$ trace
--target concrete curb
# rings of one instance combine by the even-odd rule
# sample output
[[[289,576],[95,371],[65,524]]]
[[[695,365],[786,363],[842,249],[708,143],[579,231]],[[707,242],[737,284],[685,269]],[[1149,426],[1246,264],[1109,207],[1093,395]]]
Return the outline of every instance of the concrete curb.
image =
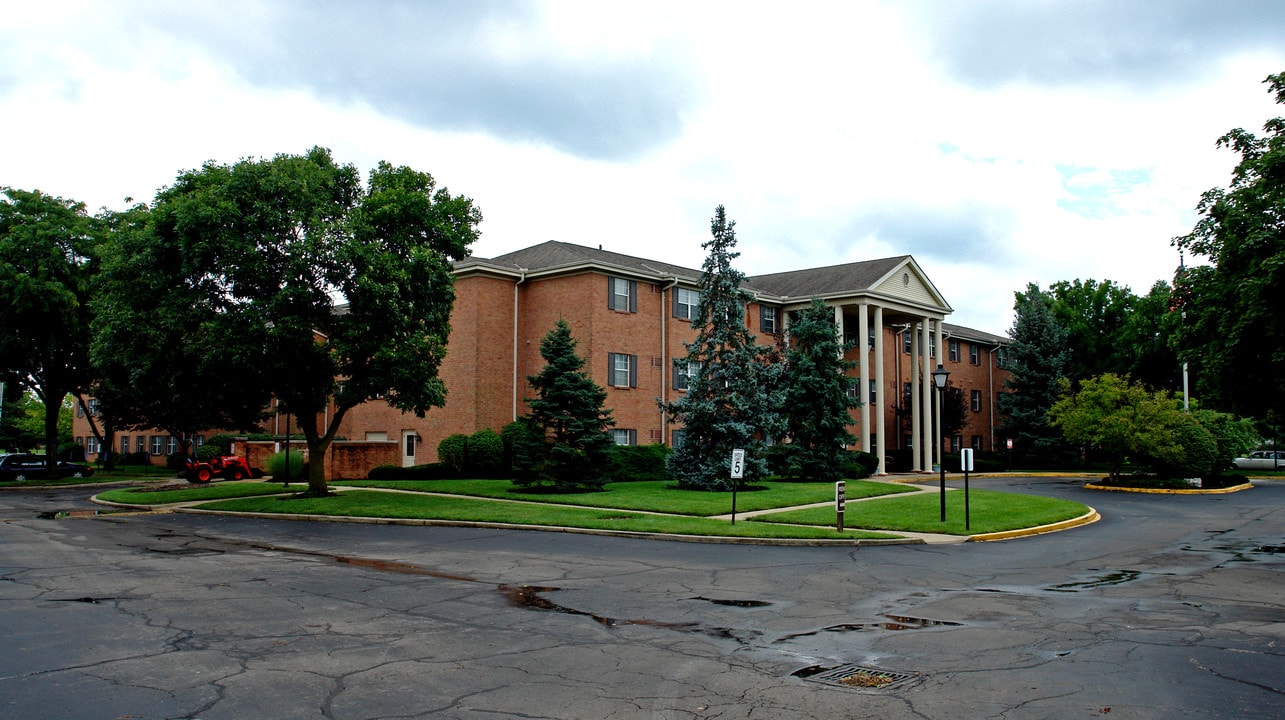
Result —
[[[967,539],[971,542],[984,542],[1004,540],[1056,532],[1094,523],[1101,519],[1100,514],[1091,507],[1089,512],[1079,517],[1068,520],[1036,527],[1007,531],[974,535]]]
[[[883,545],[922,545],[927,543],[921,538],[850,539],[833,539],[746,538],[727,536],[696,536],[566,527],[468,521],[459,521],[407,518],[370,518],[366,517],[221,511],[181,507],[175,507],[169,511],[178,513],[248,518],[322,522],[334,522],[439,527],[455,527],[493,529],[526,530],[575,534],[698,543],[791,546],[829,546],[852,547]]]
[[[1086,483],[1085,489],[1097,491],[1126,492],[1149,494],[1194,495],[1211,495],[1232,493],[1254,488],[1251,482],[1226,488],[1206,489],[1178,489],[1118,487]]]

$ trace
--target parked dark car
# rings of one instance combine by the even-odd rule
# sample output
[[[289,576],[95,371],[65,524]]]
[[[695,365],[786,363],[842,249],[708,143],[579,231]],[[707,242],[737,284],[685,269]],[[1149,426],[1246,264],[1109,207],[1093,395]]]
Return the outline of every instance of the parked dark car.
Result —
[[[47,478],[46,458],[42,455],[22,453],[0,455],[0,481],[22,481]],[[94,469],[88,465],[59,461],[57,468],[56,478],[73,477],[77,478],[88,477],[94,473]]]

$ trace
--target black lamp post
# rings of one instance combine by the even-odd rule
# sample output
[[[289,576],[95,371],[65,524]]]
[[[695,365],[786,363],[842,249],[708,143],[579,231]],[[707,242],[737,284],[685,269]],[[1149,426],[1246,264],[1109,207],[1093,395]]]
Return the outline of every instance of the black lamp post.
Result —
[[[931,374],[934,385],[937,390],[937,427],[941,428],[942,422],[943,397],[950,373],[939,363],[936,369]],[[939,438],[939,444],[938,451],[940,455],[939,467],[940,471],[940,522],[946,522],[946,482],[945,459],[940,442],[943,438]]]

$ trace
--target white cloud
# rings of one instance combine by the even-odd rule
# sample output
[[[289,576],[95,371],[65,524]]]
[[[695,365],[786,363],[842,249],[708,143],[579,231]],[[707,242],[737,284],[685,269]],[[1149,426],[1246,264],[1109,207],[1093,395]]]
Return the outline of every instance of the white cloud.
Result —
[[[0,33],[1,183],[120,208],[126,195],[143,201],[184,168],[325,146],[365,171],[383,159],[429,171],[454,192],[473,196],[486,216],[475,252],[488,257],[553,238],[699,267],[714,205],[724,203],[737,225],[743,271],[752,274],[913,253],[956,310],[952,321],[994,333],[1008,330],[1014,290],[1077,278],[1110,279],[1141,292],[1170,274],[1177,260],[1169,239],[1190,230],[1200,192],[1226,183],[1236,157],[1213,146],[1217,136],[1238,125],[1257,132],[1267,118],[1282,114],[1259,81],[1285,69],[1285,52],[1264,41],[1285,31],[1280,13],[1210,15],[1200,3],[1186,3],[1162,18],[1127,12],[1117,27],[1107,5],[1091,2],[1082,12],[1039,4],[759,3],[472,3],[462,6],[395,2],[366,6],[244,2],[234,3],[48,3],[10,7]],[[1148,27],[1159,42],[1125,45]],[[1031,64],[1042,59],[1060,72],[1056,77]],[[1092,43],[1074,33],[1087,27],[1098,32]]]

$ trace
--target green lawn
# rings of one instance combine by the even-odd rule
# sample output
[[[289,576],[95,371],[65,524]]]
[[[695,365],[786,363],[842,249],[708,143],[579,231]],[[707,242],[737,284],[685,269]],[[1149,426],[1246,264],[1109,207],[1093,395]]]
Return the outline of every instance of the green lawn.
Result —
[[[728,492],[713,492],[694,490],[680,490],[665,482],[632,482],[608,484],[602,492],[551,494],[524,492],[508,480],[437,480],[433,481],[345,481],[337,484],[356,487],[375,487],[424,492],[445,493],[490,498],[593,507],[651,511],[704,517],[730,513],[732,494]],[[833,502],[835,485],[828,483],[764,482],[755,487],[763,488],[737,492],[737,513],[821,502]],[[907,492],[914,489],[891,483],[867,481],[846,481],[846,495],[849,499]]]
[[[147,488],[126,488],[110,490],[98,494],[96,498],[109,502],[137,505],[158,505],[174,503],[221,499],[302,491],[307,486],[302,484],[294,485],[287,489],[278,483],[250,482],[232,483],[228,481],[201,485],[194,484],[182,489],[159,491],[153,491]]]
[[[390,493],[371,490],[349,490],[328,498],[252,497],[208,503],[198,506],[202,509],[242,512],[290,513],[294,514],[484,522],[540,526],[562,526],[595,529],[702,536],[719,536],[771,538],[840,539],[892,538],[896,535],[850,530],[840,534],[832,528],[785,526],[740,522],[734,525],[726,521],[694,517],[655,515],[618,510],[582,507],[565,507],[540,503],[500,502],[492,500],[437,496],[417,493]]]
[[[857,503],[847,502],[845,510],[845,526],[879,529],[966,535],[1005,531],[1048,524],[1078,517],[1088,512],[1088,507],[1077,502],[1045,497],[976,489],[969,492],[970,529],[965,529],[963,490],[947,492],[947,522],[940,522],[940,501],[938,493],[929,493],[872,500]],[[790,511],[755,517],[755,521],[811,525],[834,525],[835,513],[833,507]]]
[[[292,485],[287,496],[277,482],[217,483],[156,492],[145,488],[113,489],[97,496],[104,500],[139,505],[208,501],[200,508],[229,511],[501,523],[708,536],[821,539],[891,538],[898,531],[974,534],[1036,526],[1080,516],[1089,510],[1085,505],[1064,500],[984,490],[971,490],[971,530],[963,528],[963,492],[948,492],[948,522],[940,523],[936,493],[901,495],[913,489],[891,483],[848,481],[845,527],[862,529],[836,533],[832,483],[764,483],[762,490],[738,492],[738,513],[824,502],[824,507],[768,514],[752,519],[739,516],[737,524],[705,517],[730,512],[731,494],[678,490],[660,482],[618,483],[601,492],[551,495],[518,492],[508,480],[463,480],[459,481],[363,481],[368,489],[348,489],[328,498],[302,498],[295,495],[304,485]],[[860,496],[874,499],[856,502]]]

